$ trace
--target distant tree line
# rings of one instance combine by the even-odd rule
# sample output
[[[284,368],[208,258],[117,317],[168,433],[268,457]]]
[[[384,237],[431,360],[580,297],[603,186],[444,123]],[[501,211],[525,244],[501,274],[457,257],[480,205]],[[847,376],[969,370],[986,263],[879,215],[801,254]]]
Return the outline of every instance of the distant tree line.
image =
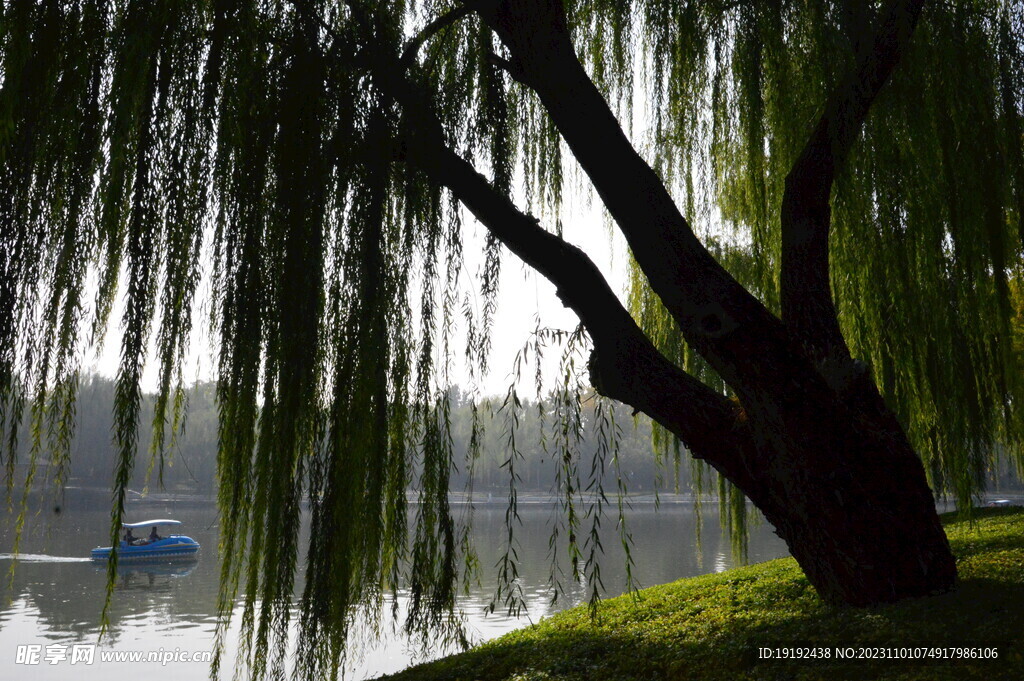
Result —
[[[184,428],[165,451],[162,475],[163,487],[166,491],[199,494],[214,494],[216,487],[217,416],[214,382],[196,384],[187,390]],[[77,402],[77,423],[71,451],[69,485],[88,487],[111,487],[115,458],[113,446],[113,411],[115,384],[113,379],[93,374],[82,381]],[[142,426],[139,430],[138,454],[131,489],[140,491],[148,485],[150,490],[158,490],[160,468],[158,458],[150,468],[151,429],[144,426],[152,421],[154,397],[146,394],[142,408]]]
[[[554,486],[560,475],[578,478],[578,490],[585,493],[599,481],[609,493],[617,490],[616,467],[621,471],[627,492],[690,491],[691,471],[688,461],[678,465],[677,453],[671,440],[660,446],[653,444],[651,420],[643,415],[634,416],[628,407],[605,400],[599,409],[596,396],[585,396],[574,409],[574,432],[559,435],[564,411],[556,413],[555,396],[523,401],[516,410],[515,450],[508,443],[511,415],[499,397],[476,401],[477,443],[473,446],[474,399],[456,387],[450,393],[449,431],[453,444],[452,493],[469,491],[498,498],[508,489],[511,474],[517,476],[522,493],[558,493]],[[217,416],[214,382],[197,383],[185,391],[187,407],[184,428],[166,450],[162,474],[163,491],[208,495],[216,492]],[[78,487],[110,488],[114,464],[112,407],[116,390],[113,379],[92,374],[82,380],[76,404],[76,420],[67,485]],[[158,459],[150,466],[151,429],[139,428],[138,457],[130,489],[160,491]],[[603,472],[597,462],[600,419],[606,428],[615,427],[615,451],[603,451]],[[26,469],[31,438],[26,424],[20,439],[19,469]],[[154,396],[144,395],[142,424],[152,419]],[[45,480],[48,460],[45,450],[38,456],[39,481]],[[415,475],[409,485],[416,489]]]
[[[595,491],[599,482],[607,493],[617,490],[616,468],[621,473],[624,489],[631,493],[650,493],[656,490],[688,492],[691,486],[691,464],[672,437],[652,436],[652,420],[622,404],[604,400],[592,392],[585,394],[577,404],[565,405],[557,393],[550,393],[540,400],[524,400],[516,411],[514,449],[508,444],[512,427],[511,406],[503,400],[494,398],[475,402],[482,435],[475,453],[471,450],[474,401],[466,393],[452,389],[450,426],[455,456],[451,489],[458,492],[471,483],[474,489],[492,492],[508,489],[511,474],[517,476],[519,490],[536,493],[559,492],[554,488],[557,480],[575,479],[574,488],[581,492]],[[615,433],[608,446],[601,448],[601,428]]]
[[[571,411],[572,418],[566,418],[565,406],[554,392],[540,400],[523,400],[512,419],[511,407],[499,398],[476,400],[456,387],[450,393],[449,429],[454,453],[450,490],[459,493],[471,490],[479,497],[501,498],[508,490],[511,475],[517,476],[519,492],[530,494],[559,493],[555,482],[571,477],[578,492],[596,491],[599,484],[608,494],[617,490],[616,468],[622,473],[623,487],[627,493],[692,492],[696,462],[680,456],[673,439],[654,436],[650,419],[621,404],[586,395]],[[210,495],[216,492],[217,420],[214,382],[198,383],[186,390],[186,416],[183,429],[165,453],[161,487],[158,460],[150,466],[151,429],[140,427],[137,462],[130,489]],[[78,487],[109,488],[115,459],[112,444],[114,380],[93,374],[82,381],[77,402],[77,420],[67,485]],[[988,473],[988,488],[994,492],[1020,490],[1019,476],[1005,456]],[[600,451],[598,431],[602,427],[615,429],[615,450]],[[29,433],[23,433],[19,468],[26,467]],[[715,494],[714,476],[710,472],[697,489]],[[142,414],[152,417],[154,399],[146,394]],[[40,471],[46,471],[48,460],[44,451],[39,458]],[[473,418],[478,424],[477,444],[473,446]],[[514,420],[514,450],[508,442]],[[409,485],[415,491],[415,475]]]

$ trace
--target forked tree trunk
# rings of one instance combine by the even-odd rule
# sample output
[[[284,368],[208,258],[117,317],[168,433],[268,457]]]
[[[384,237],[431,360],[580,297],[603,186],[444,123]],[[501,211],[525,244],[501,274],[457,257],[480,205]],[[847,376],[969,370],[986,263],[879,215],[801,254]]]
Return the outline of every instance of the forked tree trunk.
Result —
[[[736,407],[723,406],[701,385],[663,360],[628,320],[608,320],[612,313],[593,310],[586,285],[583,267],[545,266],[517,233],[502,241],[521,245],[523,257],[557,285],[562,299],[577,311],[595,343],[590,372],[596,389],[651,415],[744,492],[776,528],[822,597],[829,602],[866,605],[949,590],[956,581],[955,563],[937,516],[921,463],[861,364],[852,360],[841,335],[829,285],[828,244],[831,186],[875,99],[911,38],[923,0],[889,0],[863,41],[849,75],[839,80],[805,149],[787,177],[782,209],[782,320],[773,315],[714,260],[698,239],[651,167],[639,156],[577,57],[569,36],[563,0],[499,1],[480,10],[485,22],[497,32],[512,59],[494,59],[536,94],[623,233],[639,266],[687,341],[719,374],[737,397]]]
[[[856,379],[859,388],[834,388],[774,323],[741,325],[733,333],[751,338],[776,338],[774,352],[763,360],[763,381],[752,371],[754,385],[732,384],[741,397],[739,403],[724,398],[667,360],[641,332],[584,253],[543,229],[495,191],[435,135],[408,139],[409,159],[456,192],[467,207],[518,255],[558,285],[559,296],[579,314],[595,343],[590,365],[592,383],[599,392],[643,411],[679,437],[695,457],[707,461],[748,496],[775,527],[825,601],[866,606],[947,591],[955,585],[956,567],[936,513],[923,468],[896,419],[889,412],[866,375]],[[733,344],[739,354],[746,343],[741,338]]]
[[[588,256],[521,212],[447,144],[439,122],[410,83],[386,59],[376,73],[379,86],[402,107],[405,117],[405,158],[451,191],[497,238],[555,285],[561,300],[578,314],[594,343],[589,370],[596,390],[650,415],[744,492],[772,523],[825,601],[868,606],[945,591],[955,585],[956,565],[935,510],[922,465],[861,364],[852,360],[841,336],[830,294],[828,267],[829,196],[836,167],[840,166],[874,99],[912,34],[923,0],[890,0],[849,78],[840,82],[805,150],[787,180],[783,209],[783,319],[774,316],[727,272],[701,244],[653,169],[638,155],[577,57],[568,32],[562,0],[498,0],[476,6],[482,18],[500,37],[511,58],[491,54],[492,60],[535,92],[629,243],[634,257],[689,344],[706,359],[732,389],[737,400],[729,400],[667,360],[637,326]]]

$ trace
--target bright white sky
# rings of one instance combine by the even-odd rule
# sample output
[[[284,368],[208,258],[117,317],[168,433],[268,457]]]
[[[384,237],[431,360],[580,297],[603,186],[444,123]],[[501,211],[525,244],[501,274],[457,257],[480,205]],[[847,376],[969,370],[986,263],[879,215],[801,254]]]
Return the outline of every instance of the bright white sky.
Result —
[[[578,318],[559,301],[551,284],[505,249],[503,255],[498,307],[492,331],[492,350],[488,373],[479,386],[482,395],[503,395],[507,390],[515,356],[530,338],[539,314],[540,326],[571,330],[578,324]],[[624,299],[627,274],[626,248],[621,233],[610,228],[595,196],[592,203],[580,192],[567,191],[566,204],[563,209],[563,231],[565,238],[584,249],[603,272],[614,290]],[[194,322],[195,330],[186,371],[186,382],[210,380],[215,377],[215,356],[208,333],[208,295],[203,291],[196,301],[202,306]],[[113,314],[105,343],[100,353],[86,353],[85,369],[111,377],[116,374],[120,348],[120,304]],[[485,228],[466,214],[465,270],[476,274],[482,263],[482,246]],[[545,378],[550,382],[557,380],[559,350],[551,349],[545,355]],[[143,381],[143,390],[154,391],[158,380],[156,362],[151,360],[147,365]],[[468,387],[468,373],[460,357],[453,364],[454,382]],[[522,392],[529,395],[533,388],[533,367],[524,371]],[[464,330],[462,328],[453,348],[464,348]]]

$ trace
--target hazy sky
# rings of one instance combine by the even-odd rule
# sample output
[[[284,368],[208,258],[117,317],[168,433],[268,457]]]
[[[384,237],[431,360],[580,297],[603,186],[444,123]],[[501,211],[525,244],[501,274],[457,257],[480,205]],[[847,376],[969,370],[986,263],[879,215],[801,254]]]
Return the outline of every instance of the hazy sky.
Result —
[[[492,351],[488,373],[479,386],[484,395],[501,395],[507,390],[515,356],[530,338],[539,314],[540,326],[571,330],[578,324],[577,316],[561,304],[552,285],[504,248],[497,313],[492,330]],[[595,198],[592,203],[580,192],[567,192],[566,204],[563,210],[564,237],[584,249],[604,273],[614,290],[623,298],[627,272],[626,249],[620,232],[610,229]],[[204,287],[196,300],[201,307],[195,318],[195,329],[186,370],[186,382],[214,379],[214,356],[207,331],[209,295]],[[120,304],[114,312],[101,354],[86,352],[85,368],[109,376],[116,375],[120,348]],[[467,215],[465,222],[465,271],[476,274],[481,268],[484,227]],[[557,377],[559,350],[551,350],[545,356],[545,375],[550,382]],[[144,390],[154,390],[157,382],[157,368],[154,360],[147,363],[143,383]],[[460,356],[453,363],[455,383],[468,384],[468,374]],[[522,392],[533,391],[533,368],[527,370]],[[463,327],[453,346],[460,350],[465,344]],[[545,226],[550,226],[551,220],[544,219]]]

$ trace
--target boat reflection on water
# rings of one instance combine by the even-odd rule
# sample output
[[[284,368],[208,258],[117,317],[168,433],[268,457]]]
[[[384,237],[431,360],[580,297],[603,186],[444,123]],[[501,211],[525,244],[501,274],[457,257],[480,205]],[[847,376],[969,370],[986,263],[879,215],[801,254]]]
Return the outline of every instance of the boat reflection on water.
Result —
[[[147,589],[157,587],[171,587],[174,580],[187,577],[193,573],[197,566],[197,561],[188,563],[176,562],[175,563],[123,564],[118,565],[116,570],[117,574],[116,588],[120,590],[129,590],[139,588]],[[94,571],[105,574],[107,570],[106,566],[100,565],[94,565]]]

